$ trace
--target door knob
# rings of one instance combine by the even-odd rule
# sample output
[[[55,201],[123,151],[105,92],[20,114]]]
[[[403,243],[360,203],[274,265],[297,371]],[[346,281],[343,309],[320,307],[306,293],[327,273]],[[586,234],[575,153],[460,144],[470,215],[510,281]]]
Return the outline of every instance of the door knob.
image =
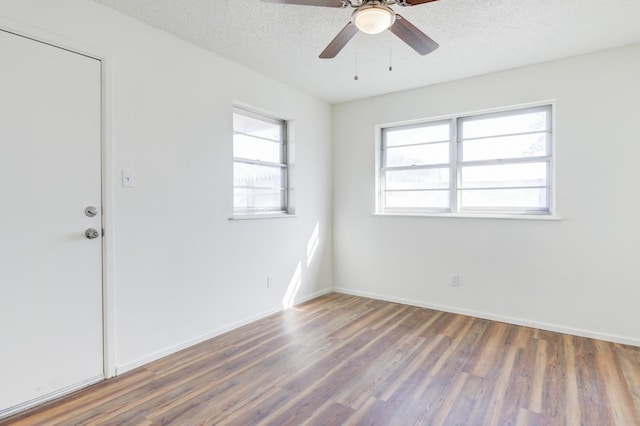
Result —
[[[85,211],[86,216],[91,217],[95,217],[98,213],[96,207],[90,206],[86,208]]]
[[[90,228],[85,231],[85,235],[87,239],[95,239],[99,237],[100,235],[99,231],[93,228]]]

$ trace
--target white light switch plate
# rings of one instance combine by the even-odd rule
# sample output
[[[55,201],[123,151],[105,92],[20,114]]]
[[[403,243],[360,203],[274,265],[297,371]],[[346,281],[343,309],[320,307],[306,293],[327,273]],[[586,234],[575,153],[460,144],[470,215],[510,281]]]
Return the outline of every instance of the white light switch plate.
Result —
[[[125,188],[134,188],[135,184],[135,180],[133,171],[129,170],[122,170],[121,174],[122,178],[122,186]]]

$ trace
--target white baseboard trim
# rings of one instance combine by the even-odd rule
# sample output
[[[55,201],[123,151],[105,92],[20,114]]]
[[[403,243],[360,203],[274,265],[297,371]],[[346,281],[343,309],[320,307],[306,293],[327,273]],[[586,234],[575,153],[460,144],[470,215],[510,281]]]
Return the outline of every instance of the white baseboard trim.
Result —
[[[435,304],[374,293],[358,291],[345,288],[337,287],[333,289],[334,292],[363,297],[430,309],[464,315],[533,328],[600,340],[640,347],[640,339],[597,332],[553,324],[506,316]]]
[[[76,384],[64,388],[48,394],[6,409],[0,411],[0,419],[8,417],[26,410],[72,393],[76,391],[92,385],[101,381],[104,380],[104,375],[98,375],[100,376],[93,377]]]
[[[210,332],[188,340],[177,345],[171,346],[138,359],[134,361],[116,367],[115,376],[122,374],[177,352],[243,326],[277,313],[283,311],[283,307],[270,309],[237,322],[226,325]],[[334,291],[330,288],[307,295],[295,299],[294,306],[327,294]]]
[[[305,296],[300,298],[296,298],[294,302],[294,306],[303,303],[317,298],[334,292],[334,288],[329,288],[327,289],[321,290]]]

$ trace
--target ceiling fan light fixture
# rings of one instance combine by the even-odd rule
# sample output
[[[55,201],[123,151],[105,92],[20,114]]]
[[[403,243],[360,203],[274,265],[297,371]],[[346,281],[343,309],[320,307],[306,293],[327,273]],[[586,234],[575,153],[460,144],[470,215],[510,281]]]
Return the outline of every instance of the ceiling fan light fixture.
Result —
[[[396,17],[394,11],[389,7],[382,5],[366,5],[359,8],[353,13],[352,20],[353,24],[361,31],[368,34],[378,34],[388,29],[394,22]]]

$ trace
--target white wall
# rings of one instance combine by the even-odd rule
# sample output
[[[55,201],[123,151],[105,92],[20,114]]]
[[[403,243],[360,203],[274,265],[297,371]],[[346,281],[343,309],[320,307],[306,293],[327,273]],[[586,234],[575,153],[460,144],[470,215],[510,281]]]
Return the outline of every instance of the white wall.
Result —
[[[111,80],[111,169],[107,171],[113,186],[113,228],[107,230],[114,243],[111,282],[115,321],[115,364],[121,372],[189,344],[282,308],[282,300],[299,264],[302,278],[297,300],[328,291],[332,286],[331,157],[331,108],[327,104],[87,0],[0,0],[0,17],[6,22],[17,21],[107,54]],[[232,106],[236,100],[294,120],[297,218],[243,221],[228,221],[232,211]],[[134,170],[137,187],[125,190],[119,183],[121,169]],[[311,262],[307,261],[307,244],[317,224],[319,228],[319,245]],[[267,290],[266,275],[273,275],[274,287]]]
[[[638,162],[640,155],[640,45],[487,75],[334,106],[333,115],[335,286],[341,291],[414,304],[640,345],[640,279],[636,271],[640,254],[640,210]],[[556,101],[557,206],[561,221],[542,221],[374,216],[374,125],[507,106],[552,99]],[[448,287],[451,274],[460,273],[460,288]]]

